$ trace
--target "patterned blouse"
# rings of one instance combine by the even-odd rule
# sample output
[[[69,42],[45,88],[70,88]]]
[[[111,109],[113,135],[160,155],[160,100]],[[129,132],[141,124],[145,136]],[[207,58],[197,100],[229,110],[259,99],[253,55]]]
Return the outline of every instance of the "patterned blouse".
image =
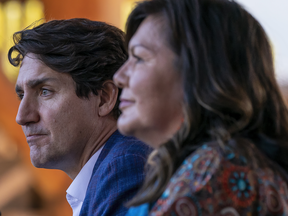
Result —
[[[254,153],[260,155],[260,159],[265,165],[255,166],[259,168],[252,168],[251,161],[227,147],[224,152],[219,146],[206,144],[201,147],[190,155],[182,164],[171,179],[166,189],[162,195],[150,210],[149,204],[144,204],[140,206],[131,208],[127,215],[149,216],[160,216],[164,215],[179,216],[250,216],[258,215],[264,216],[284,216],[288,215],[288,201],[287,178],[285,172],[277,165],[271,161],[258,150]]]

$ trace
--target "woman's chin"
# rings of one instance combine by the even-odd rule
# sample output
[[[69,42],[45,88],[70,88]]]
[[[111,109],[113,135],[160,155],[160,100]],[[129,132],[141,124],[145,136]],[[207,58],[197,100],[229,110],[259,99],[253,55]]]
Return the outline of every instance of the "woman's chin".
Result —
[[[131,128],[132,128],[130,123],[128,122],[130,121],[126,121],[125,117],[124,119],[123,116],[120,116],[117,122],[117,127],[120,133],[126,136],[132,136],[133,134]]]

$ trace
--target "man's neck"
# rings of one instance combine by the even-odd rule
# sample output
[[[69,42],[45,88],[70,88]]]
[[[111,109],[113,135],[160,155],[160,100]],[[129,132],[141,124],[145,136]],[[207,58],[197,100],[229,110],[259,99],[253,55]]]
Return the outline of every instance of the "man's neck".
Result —
[[[73,180],[78,174],[81,170],[82,168],[93,155],[102,147],[111,136],[117,129],[117,124],[116,120],[112,119],[107,125],[106,123],[106,127],[102,127],[101,130],[97,129],[97,132],[95,129],[95,133],[90,138],[88,142],[86,143],[84,148],[78,161],[77,167],[73,166],[69,171],[65,171],[68,176]]]

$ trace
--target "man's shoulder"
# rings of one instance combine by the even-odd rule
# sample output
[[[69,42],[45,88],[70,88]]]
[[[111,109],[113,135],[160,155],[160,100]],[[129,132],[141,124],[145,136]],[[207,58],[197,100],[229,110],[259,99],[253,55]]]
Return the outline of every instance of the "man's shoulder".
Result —
[[[103,149],[105,151],[109,151],[106,158],[110,160],[112,156],[112,158],[119,157],[122,155],[138,155],[147,158],[148,154],[152,151],[152,148],[147,145],[139,140],[133,137],[129,136],[124,136],[117,131],[112,135],[111,139],[108,140]]]
[[[123,204],[127,202],[134,196],[143,183],[145,177],[145,173],[144,169],[148,155],[149,155],[152,149],[148,146],[135,138],[121,135],[117,130],[107,141],[102,150],[94,167],[91,179],[88,187],[83,209],[83,214],[84,212],[88,213],[83,215],[123,215],[127,212],[127,208]]]
[[[123,138],[117,142],[111,150],[113,153],[121,155],[122,154],[142,154],[146,155],[147,153],[151,151],[151,147],[133,137],[127,137],[123,136]]]

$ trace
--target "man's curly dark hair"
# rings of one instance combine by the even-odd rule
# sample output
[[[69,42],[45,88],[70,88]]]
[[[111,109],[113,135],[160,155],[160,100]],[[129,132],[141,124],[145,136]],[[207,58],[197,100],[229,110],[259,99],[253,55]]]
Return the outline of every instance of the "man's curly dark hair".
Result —
[[[54,70],[61,73],[69,73],[76,84],[76,93],[78,97],[84,97],[88,98],[89,93],[92,92],[97,95],[97,91],[101,89],[103,82],[112,78],[114,74],[122,65],[126,61],[128,57],[124,42],[124,33],[119,29],[106,23],[79,18],[64,20],[53,20],[42,24],[31,29],[27,28],[21,31],[14,33],[13,38],[15,45],[11,47],[8,53],[8,59],[13,66],[19,66],[25,56],[29,53],[35,54],[45,65]],[[114,115],[117,119],[121,112],[118,108],[120,91],[119,92],[118,99],[113,111]],[[16,55],[16,57],[11,57]]]

